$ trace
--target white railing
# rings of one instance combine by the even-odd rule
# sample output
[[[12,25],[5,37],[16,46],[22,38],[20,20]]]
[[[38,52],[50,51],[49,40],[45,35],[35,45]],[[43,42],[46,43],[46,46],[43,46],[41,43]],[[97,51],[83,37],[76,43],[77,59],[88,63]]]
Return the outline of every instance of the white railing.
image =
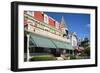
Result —
[[[43,29],[35,28],[35,30],[31,29],[27,29],[27,27],[25,30],[34,34],[36,34],[46,37],[57,40],[69,43],[71,43],[70,39],[68,39],[64,37],[59,36],[55,34],[51,33],[47,31],[41,30]],[[31,28],[32,27],[33,29],[33,26],[29,25],[27,26]]]
[[[71,43],[71,40],[69,38],[68,40],[66,36],[66,38],[58,35],[44,30],[33,26],[30,24],[27,25],[28,29],[26,28],[25,30],[29,32],[33,32],[32,33],[40,35],[46,37],[54,39],[65,42],[70,43]],[[25,17],[27,17],[42,24],[49,25],[42,22],[36,20],[32,17],[26,14],[25,13]],[[48,26],[50,28],[54,28],[49,26]],[[58,32],[57,30],[56,32]],[[59,33],[60,33],[60,32],[59,31]]]

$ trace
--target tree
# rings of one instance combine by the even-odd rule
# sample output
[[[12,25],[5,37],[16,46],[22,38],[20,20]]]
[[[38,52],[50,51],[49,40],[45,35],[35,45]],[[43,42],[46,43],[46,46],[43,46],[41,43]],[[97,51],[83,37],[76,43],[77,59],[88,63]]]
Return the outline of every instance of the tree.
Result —
[[[90,47],[86,47],[88,48],[84,49],[84,53],[88,56],[90,56]]]
[[[79,46],[84,47],[84,52],[83,50],[84,55],[89,56],[90,56],[90,42],[88,38],[84,38],[84,39],[80,44]]]

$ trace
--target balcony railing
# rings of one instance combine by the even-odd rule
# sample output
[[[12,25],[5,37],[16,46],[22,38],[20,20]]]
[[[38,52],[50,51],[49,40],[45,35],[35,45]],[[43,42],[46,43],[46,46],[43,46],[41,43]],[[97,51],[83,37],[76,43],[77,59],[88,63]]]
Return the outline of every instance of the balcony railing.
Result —
[[[63,37],[63,32],[62,32],[51,26],[50,25],[43,22],[37,20],[33,17],[27,14],[24,15],[25,18],[31,20],[34,24],[35,22],[35,25],[29,24],[25,27],[25,29],[26,31],[34,33],[40,35],[50,38],[54,39],[65,42],[70,43],[71,43],[70,39],[66,38],[68,37]],[[41,25],[50,29],[54,29],[55,31],[56,32],[51,32],[44,29],[38,26],[39,25]]]
[[[60,32],[62,31],[55,28],[56,27],[51,26],[48,24],[44,22],[39,21],[33,17],[27,14],[24,14],[24,16],[26,19],[30,19],[31,20],[37,24],[41,24],[39,25],[49,28],[47,29],[52,29],[59,33],[59,34],[63,34],[63,32]]]
[[[41,30],[43,29],[37,28],[31,29],[32,28],[34,27],[30,25],[27,26],[31,28],[29,29],[26,27],[25,26],[25,31],[30,32],[34,34],[36,34],[46,37],[57,40],[69,43],[71,43],[71,40],[61,36],[56,35],[47,31]]]

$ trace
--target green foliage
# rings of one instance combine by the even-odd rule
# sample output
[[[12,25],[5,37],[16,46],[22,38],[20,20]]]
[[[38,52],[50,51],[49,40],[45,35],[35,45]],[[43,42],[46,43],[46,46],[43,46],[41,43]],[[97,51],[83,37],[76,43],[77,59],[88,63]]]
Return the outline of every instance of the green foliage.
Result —
[[[56,58],[54,56],[50,55],[45,55],[41,56],[34,56],[29,60],[32,61],[45,61],[52,60],[56,60]]]
[[[70,55],[70,59],[76,59],[76,56],[72,55]]]
[[[84,51],[84,53],[88,56],[90,56],[90,47],[87,47]]]
[[[85,38],[84,41],[81,42],[80,46],[83,47],[84,47],[84,49],[82,53],[81,52],[81,56],[90,56],[90,42],[88,38]]]

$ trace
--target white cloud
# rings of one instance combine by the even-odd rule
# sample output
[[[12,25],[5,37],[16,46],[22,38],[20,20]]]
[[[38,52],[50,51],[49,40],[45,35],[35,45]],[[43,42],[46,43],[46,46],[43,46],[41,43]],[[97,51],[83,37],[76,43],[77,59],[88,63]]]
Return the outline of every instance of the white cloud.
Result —
[[[86,27],[90,27],[90,24],[86,24]]]

